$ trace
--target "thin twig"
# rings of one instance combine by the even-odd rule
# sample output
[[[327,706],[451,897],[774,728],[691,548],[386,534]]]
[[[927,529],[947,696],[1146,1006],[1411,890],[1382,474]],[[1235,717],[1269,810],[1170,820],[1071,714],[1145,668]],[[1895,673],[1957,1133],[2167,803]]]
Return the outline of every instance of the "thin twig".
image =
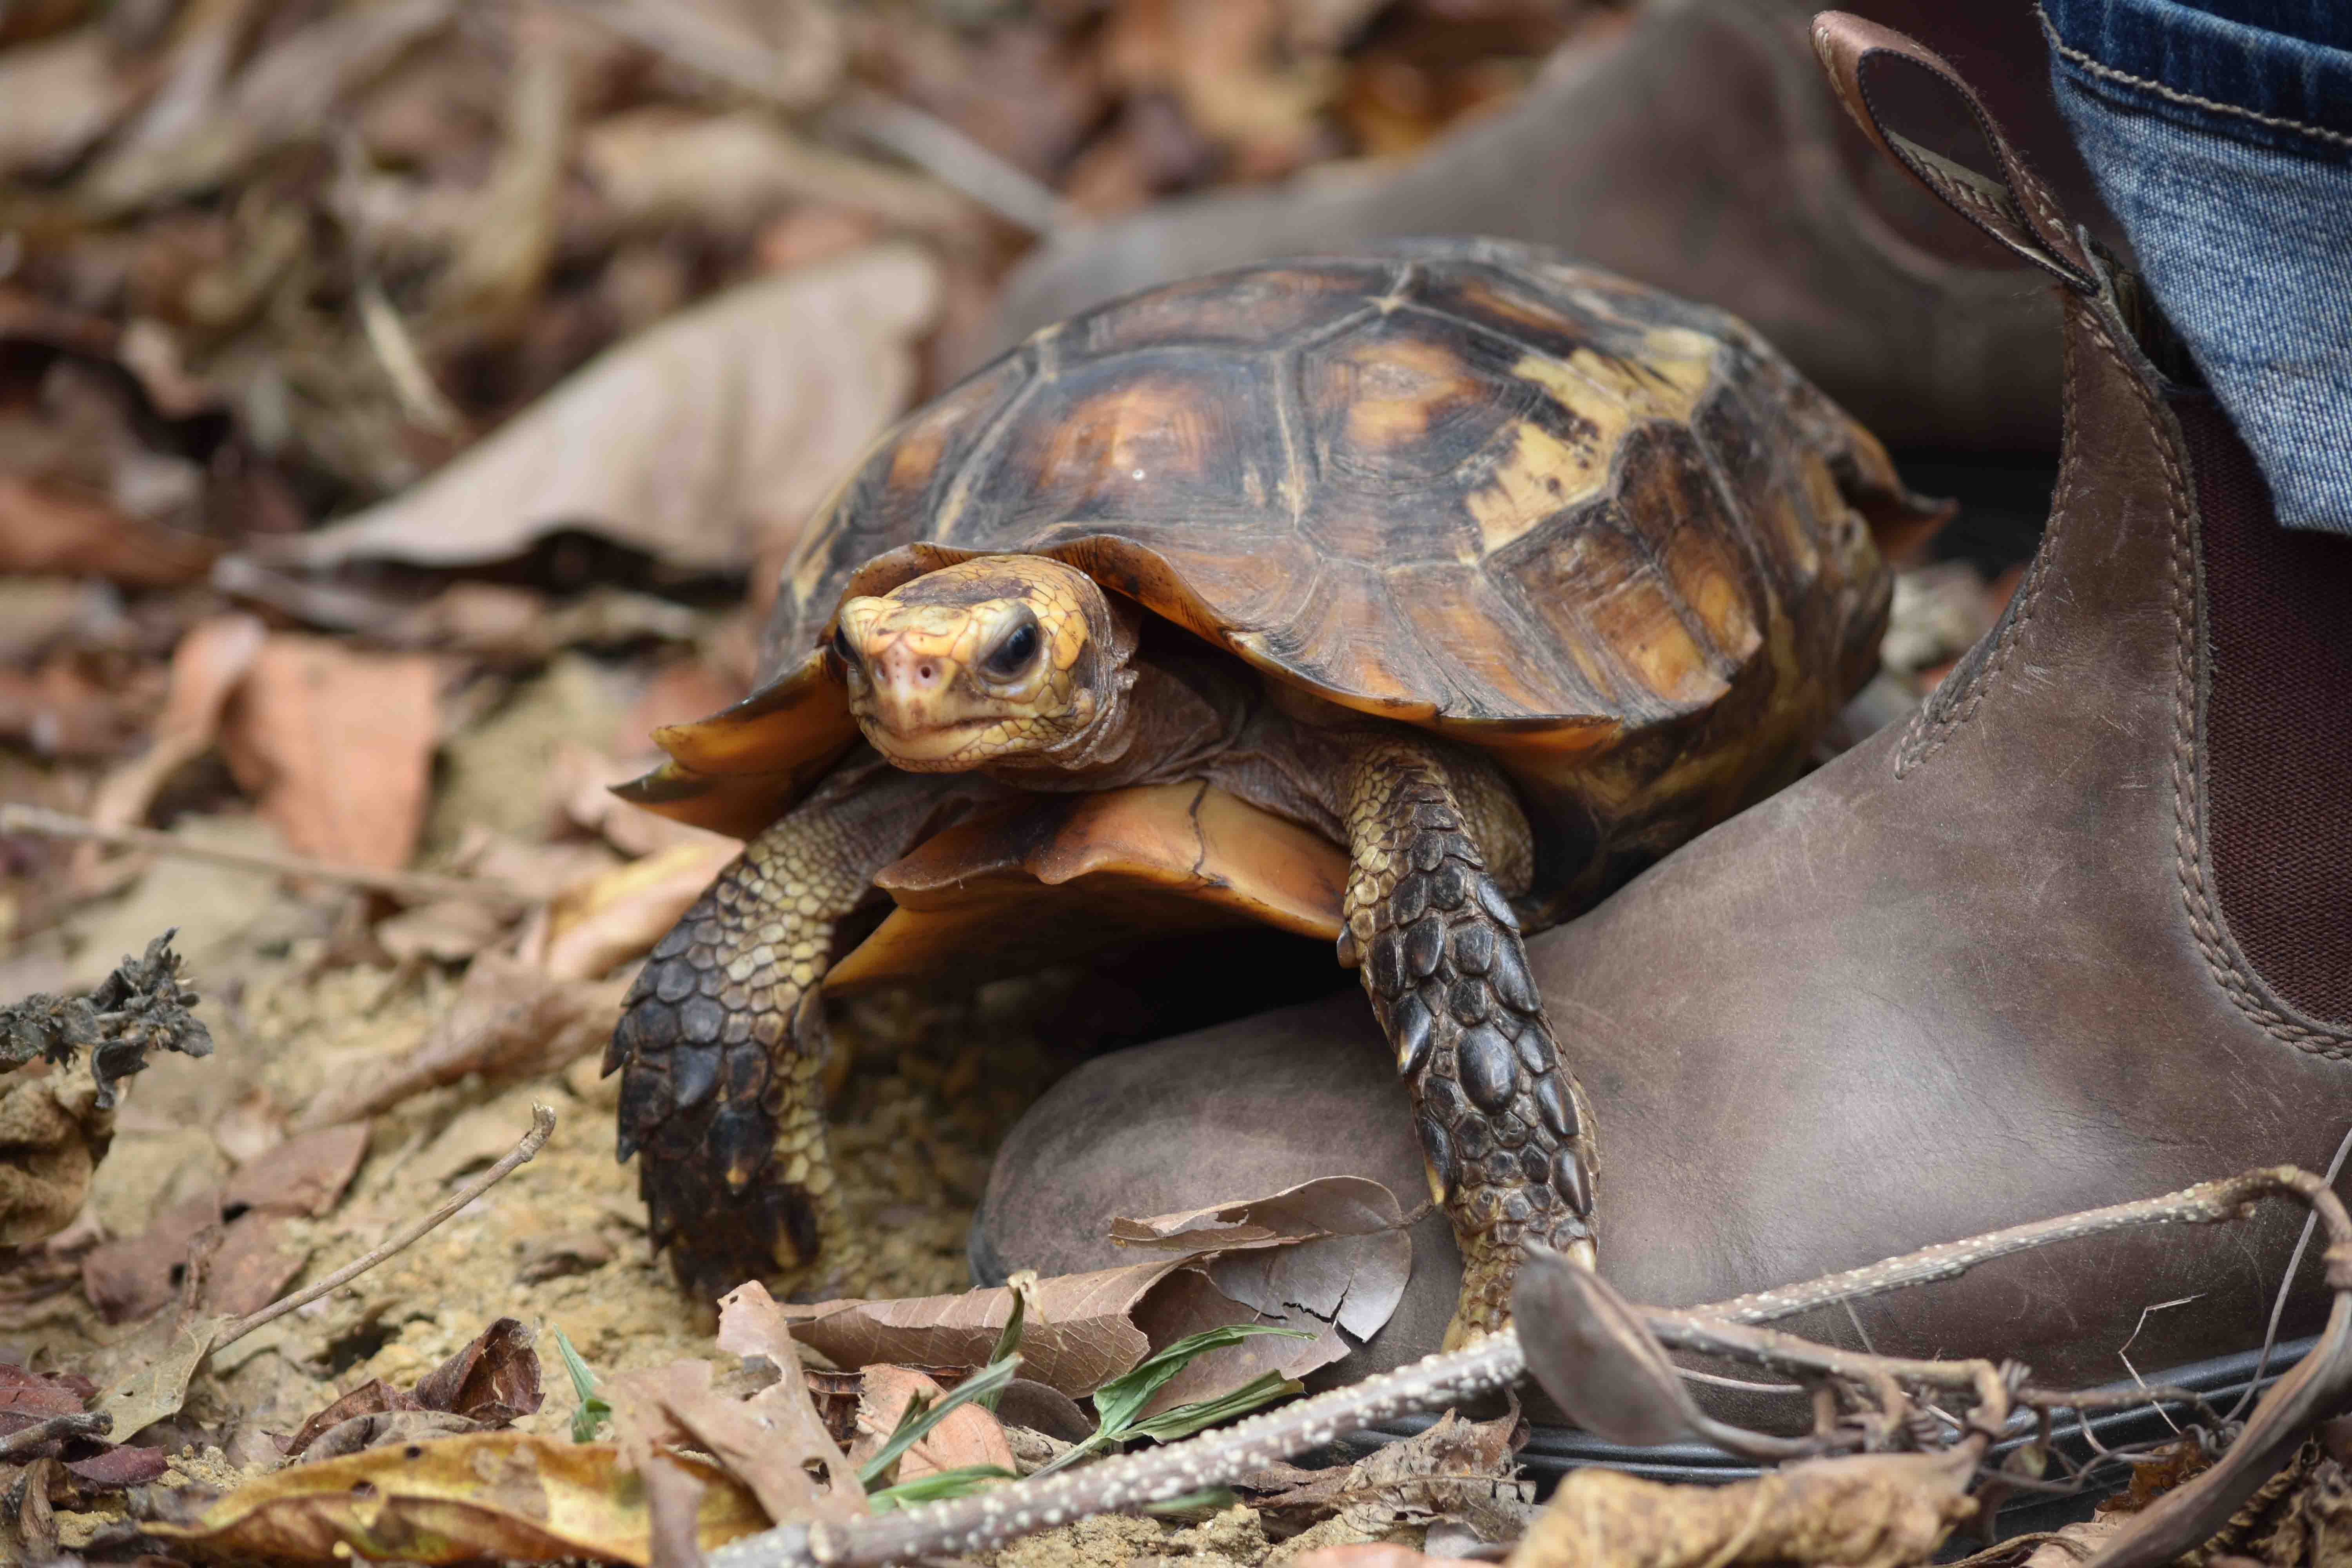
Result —
[[[1072,210],[1060,195],[943,119],[862,85],[853,85],[825,118],[832,125],[902,158],[1008,223],[1034,234],[1046,234],[1068,222]]]
[[[189,842],[173,835],[145,828],[105,826],[63,813],[32,805],[0,804],[0,835],[19,834],[89,841],[116,847],[138,849],[242,868],[357,886],[412,903],[457,899],[524,910],[536,900],[518,890],[487,879],[381,870],[268,852],[235,850]]]
[[[9,1461],[57,1439],[82,1436],[103,1436],[112,1429],[112,1416],[103,1411],[56,1415],[0,1438],[0,1461]]]
[[[408,1247],[490,1189],[541,1152],[556,1125],[556,1116],[549,1107],[534,1105],[532,1126],[511,1152],[436,1209],[334,1273],[230,1324],[211,1348],[215,1352],[278,1318],[331,1291]]]

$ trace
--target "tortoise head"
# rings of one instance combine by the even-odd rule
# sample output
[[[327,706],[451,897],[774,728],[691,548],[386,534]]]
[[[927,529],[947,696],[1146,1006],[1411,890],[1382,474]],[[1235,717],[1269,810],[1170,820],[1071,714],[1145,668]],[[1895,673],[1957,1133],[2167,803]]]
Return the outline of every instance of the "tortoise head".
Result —
[[[850,710],[869,742],[894,765],[914,772],[961,772],[1008,762],[1076,766],[1100,759],[1133,722],[1124,697],[1135,679],[1136,615],[1119,610],[1087,574],[1054,560],[1030,555],[980,556],[922,574],[883,595],[849,597],[840,607],[833,647],[847,689]]]

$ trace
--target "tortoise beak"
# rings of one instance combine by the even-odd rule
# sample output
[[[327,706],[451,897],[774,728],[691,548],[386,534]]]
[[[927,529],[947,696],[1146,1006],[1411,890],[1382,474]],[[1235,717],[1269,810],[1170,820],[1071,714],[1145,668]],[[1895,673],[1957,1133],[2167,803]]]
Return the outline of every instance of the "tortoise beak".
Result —
[[[968,711],[959,679],[961,666],[929,637],[903,634],[864,655],[867,688],[861,715],[870,740],[886,753],[905,761],[934,761],[962,747],[969,738],[963,735],[981,717]]]

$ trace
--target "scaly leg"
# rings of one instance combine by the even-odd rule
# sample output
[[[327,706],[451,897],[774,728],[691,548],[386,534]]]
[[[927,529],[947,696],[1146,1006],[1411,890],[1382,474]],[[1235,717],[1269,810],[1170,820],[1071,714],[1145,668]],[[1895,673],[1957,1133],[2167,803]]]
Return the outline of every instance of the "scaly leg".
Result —
[[[849,1225],[831,1160],[824,1118],[825,1037],[819,985],[830,960],[835,927],[864,900],[877,871],[907,850],[959,784],[952,776],[920,776],[872,763],[842,767],[816,793],[758,837],[653,950],[626,1000],[604,1060],[604,1072],[622,1071],[617,1157],[643,1152],[640,1179],[656,1249],[668,1247],[681,1285],[709,1299],[744,1281],[822,1263],[827,1279],[853,1289],[868,1266],[863,1238]]]
[[[1466,1263],[1462,1297],[1445,1342],[1452,1348],[1507,1323],[1512,1278],[1528,1246],[1540,1245],[1592,1262],[1591,1109],[1559,1055],[1529,972],[1506,886],[1525,887],[1532,872],[1528,825],[1506,784],[1487,765],[1454,756],[1417,738],[1379,735],[1354,752],[1344,779],[1344,815],[1352,858],[1341,957],[1360,959],[1362,979],[1412,1096],[1433,1194],[1451,1218]]]

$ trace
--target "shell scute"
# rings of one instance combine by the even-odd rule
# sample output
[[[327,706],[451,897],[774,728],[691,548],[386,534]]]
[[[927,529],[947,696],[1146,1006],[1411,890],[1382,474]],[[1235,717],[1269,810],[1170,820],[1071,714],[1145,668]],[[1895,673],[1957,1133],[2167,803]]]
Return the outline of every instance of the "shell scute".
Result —
[[[1311,260],[1183,281],[1110,303],[1065,326],[1047,330],[1066,353],[1074,358],[1141,348],[1192,346],[1259,349],[1318,334],[1374,308],[1369,302],[1383,293],[1398,268],[1394,263],[1378,261]]]
[[[955,514],[941,521],[932,536],[966,548],[1015,551],[1053,528],[1077,521],[1126,533],[1130,521],[1181,519],[1199,542],[1264,521],[1289,471],[1267,376],[1257,356],[1230,352],[1136,351],[1064,365],[1031,391],[1015,423],[973,474]]]

